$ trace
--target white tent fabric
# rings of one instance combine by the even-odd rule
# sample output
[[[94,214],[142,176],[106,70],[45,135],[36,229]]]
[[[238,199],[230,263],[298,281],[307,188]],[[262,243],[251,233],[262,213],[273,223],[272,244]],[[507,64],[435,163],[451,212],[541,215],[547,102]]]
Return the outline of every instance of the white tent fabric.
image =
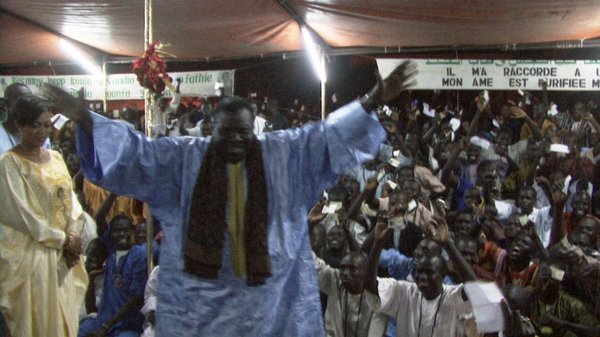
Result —
[[[333,49],[353,47],[386,47],[391,51],[414,47],[504,45],[568,41],[583,41],[600,37],[600,2],[585,0],[531,0],[481,1],[459,0],[450,1],[340,0],[303,1],[299,0],[255,0],[199,1],[172,0],[153,2],[154,39],[170,44],[169,51],[183,59],[252,57],[276,53],[300,51],[303,47],[299,24],[283,6],[288,6]],[[124,56],[135,57],[143,54],[144,1],[82,1],[50,0],[28,1],[0,0],[0,65],[7,65],[66,60],[70,57],[58,47],[58,36],[64,36],[81,43],[91,55]]]

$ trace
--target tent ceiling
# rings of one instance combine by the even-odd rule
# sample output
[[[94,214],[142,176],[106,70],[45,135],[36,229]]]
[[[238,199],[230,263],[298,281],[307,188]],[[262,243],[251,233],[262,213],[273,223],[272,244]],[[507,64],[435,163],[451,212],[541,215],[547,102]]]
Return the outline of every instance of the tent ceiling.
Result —
[[[313,1],[287,0],[287,4],[332,48],[359,47],[387,47],[392,49],[412,47],[469,46],[536,43],[580,40],[600,37],[600,1],[585,0],[508,0],[504,1],[440,0],[329,0]],[[68,60],[68,56],[58,46],[58,37],[62,35],[89,46],[86,50],[95,56],[103,54],[114,56],[137,56],[143,53],[144,1],[74,1],[52,0],[28,1],[0,0],[0,64],[5,65]],[[200,1],[171,0],[153,2],[154,39],[170,44],[168,51],[183,59],[250,57],[283,52],[293,52],[303,49],[299,26],[293,18],[278,2],[286,0],[252,0]]]

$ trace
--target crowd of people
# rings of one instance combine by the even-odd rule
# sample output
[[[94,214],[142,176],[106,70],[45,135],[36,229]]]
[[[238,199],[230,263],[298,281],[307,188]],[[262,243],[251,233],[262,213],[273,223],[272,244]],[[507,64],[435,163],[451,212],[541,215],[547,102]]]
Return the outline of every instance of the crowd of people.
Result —
[[[486,92],[476,96],[470,106],[454,106],[431,96],[422,103],[398,95],[409,86],[414,69],[406,62],[362,98],[341,108],[325,122],[314,121],[298,101],[283,110],[275,99],[254,100],[228,97],[193,108],[182,105],[178,89],[172,99],[158,98],[153,110],[152,140],[145,138],[139,112],[128,107],[116,121],[86,111],[84,101],[49,86],[47,100],[35,97],[24,84],[11,84],[5,91],[8,117],[0,131],[0,201],[0,310],[5,322],[0,331],[5,336],[155,336],[176,335],[381,337],[386,336],[600,336],[600,110],[592,103],[577,102],[558,113],[541,81],[539,93],[527,93],[518,100],[497,101]],[[480,334],[463,283],[477,280],[492,282],[503,291],[504,328],[496,334]],[[147,246],[152,240],[153,262],[160,265],[148,274]],[[71,118],[58,131],[54,127],[54,112]],[[150,241],[145,227],[150,217],[154,226]]]

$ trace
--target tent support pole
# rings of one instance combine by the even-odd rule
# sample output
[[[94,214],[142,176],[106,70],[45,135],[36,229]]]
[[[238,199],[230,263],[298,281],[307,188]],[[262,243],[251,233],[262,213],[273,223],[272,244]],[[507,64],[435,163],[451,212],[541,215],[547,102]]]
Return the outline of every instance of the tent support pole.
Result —
[[[147,241],[147,253],[148,275],[152,272],[153,266],[153,249],[154,235],[153,237],[154,227],[151,209],[148,204],[148,218],[146,219]],[[152,0],[145,0],[145,20],[144,43],[144,50],[153,42],[153,28],[152,5]],[[145,123],[146,135],[152,135],[153,118],[152,114],[153,98],[149,89],[145,89]]]

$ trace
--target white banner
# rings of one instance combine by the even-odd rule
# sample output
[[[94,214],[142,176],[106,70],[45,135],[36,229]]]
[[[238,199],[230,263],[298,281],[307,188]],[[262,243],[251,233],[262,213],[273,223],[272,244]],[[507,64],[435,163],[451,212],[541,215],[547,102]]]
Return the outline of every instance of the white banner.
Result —
[[[416,76],[417,84],[414,89],[471,90],[540,90],[539,80],[543,79],[548,83],[547,90],[562,91],[595,91],[600,90],[600,60],[467,60],[445,59],[418,59],[413,60],[417,65],[418,75]],[[405,59],[376,59],[379,69],[384,79],[398,65]]]
[[[74,93],[84,86],[86,99],[91,100],[104,100],[104,79],[91,75],[40,76],[30,76],[10,75],[8,76],[0,76],[0,97],[4,96],[4,90],[9,84],[17,82],[23,83],[29,86],[34,94],[41,95],[41,87],[43,83],[50,83],[61,87]],[[180,92],[185,96],[215,96],[215,84],[220,83],[224,86],[225,94],[230,96],[233,92],[234,70],[221,70],[217,71],[169,72],[176,86],[175,79],[181,78]],[[134,74],[113,74],[108,76],[107,100],[129,100],[144,99],[144,90],[139,84]],[[171,97],[171,93],[167,88],[163,94]]]

